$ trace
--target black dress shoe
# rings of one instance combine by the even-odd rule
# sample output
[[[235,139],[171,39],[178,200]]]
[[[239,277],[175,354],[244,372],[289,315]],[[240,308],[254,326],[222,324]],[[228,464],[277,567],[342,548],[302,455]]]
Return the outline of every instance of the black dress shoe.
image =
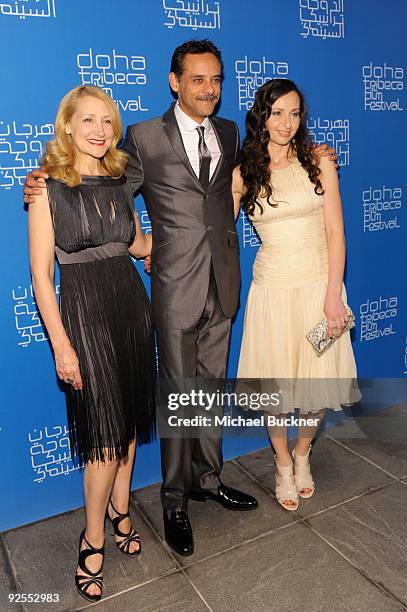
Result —
[[[193,554],[194,546],[192,530],[187,513],[183,511],[174,510],[170,512],[170,516],[169,517],[165,509],[163,514],[164,522],[165,540],[171,548],[172,548],[178,553],[185,556]]]
[[[208,490],[191,491],[189,495],[190,499],[197,501],[201,501],[212,500],[217,502],[227,509],[234,510],[252,510],[258,507],[258,502],[254,497],[230,487],[227,486],[222,483],[218,488],[217,492],[213,492]]]

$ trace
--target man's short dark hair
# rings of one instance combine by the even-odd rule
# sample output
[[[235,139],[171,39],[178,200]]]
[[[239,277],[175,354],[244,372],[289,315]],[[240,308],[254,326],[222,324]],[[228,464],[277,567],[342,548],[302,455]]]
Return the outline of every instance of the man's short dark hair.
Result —
[[[211,53],[216,57],[220,64],[222,78],[223,76],[223,63],[220,50],[215,46],[213,42],[208,39],[191,39],[180,45],[175,49],[171,61],[171,66],[170,71],[174,73],[179,78],[182,74],[184,70],[183,61],[186,54],[198,54]]]

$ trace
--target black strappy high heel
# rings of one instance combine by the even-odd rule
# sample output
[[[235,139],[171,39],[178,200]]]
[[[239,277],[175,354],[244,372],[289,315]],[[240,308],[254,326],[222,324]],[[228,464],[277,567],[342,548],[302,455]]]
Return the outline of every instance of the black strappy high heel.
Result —
[[[124,539],[119,542],[116,540],[116,544],[120,551],[131,556],[140,554],[141,550],[141,546],[140,537],[137,531],[132,527],[129,533],[124,533],[120,530],[119,525],[121,521],[130,516],[129,512],[122,514],[117,511],[114,507],[110,498],[108,499],[113,511],[118,515],[112,519],[108,514],[109,519],[111,520],[114,531],[114,535]],[[132,542],[136,542],[139,544],[139,548],[132,552],[130,552],[130,546]]]
[[[103,587],[103,577],[99,575],[101,574],[104,560],[104,545],[100,548],[93,547],[85,537],[85,528],[81,534],[79,540],[79,551],[78,566],[85,575],[77,574],[75,576],[75,581],[76,587],[80,595],[90,602],[97,602],[101,599]],[[102,563],[100,569],[96,572],[90,571],[86,564],[86,558],[96,554],[102,555]],[[89,594],[87,591],[92,584],[95,584],[100,590],[100,594]],[[89,548],[85,548],[81,551],[83,540]]]

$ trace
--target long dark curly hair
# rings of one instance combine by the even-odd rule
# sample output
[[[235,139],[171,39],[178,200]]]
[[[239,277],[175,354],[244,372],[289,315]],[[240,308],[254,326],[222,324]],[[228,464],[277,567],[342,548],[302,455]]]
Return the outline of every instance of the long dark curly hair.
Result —
[[[307,127],[307,117],[304,96],[292,80],[275,78],[265,83],[257,91],[253,107],[246,115],[246,136],[243,142],[240,163],[240,171],[245,187],[245,193],[242,199],[243,209],[249,214],[253,214],[257,204],[263,214],[263,207],[258,199],[259,195],[266,198],[267,203],[272,206],[278,206],[271,201],[272,193],[270,163],[271,159],[268,151],[269,133],[265,125],[271,113],[272,106],[280,97],[293,91],[298,94],[300,101],[300,122],[299,127],[289,147],[288,155],[296,155],[303,168],[307,171],[310,180],[315,186],[315,193],[321,196],[324,192],[319,178],[320,170],[318,166],[318,157],[313,151],[313,145]]]

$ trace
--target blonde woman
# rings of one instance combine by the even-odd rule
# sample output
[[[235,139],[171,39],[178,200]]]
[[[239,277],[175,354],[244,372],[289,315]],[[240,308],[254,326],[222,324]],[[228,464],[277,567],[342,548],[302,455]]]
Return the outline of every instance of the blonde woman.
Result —
[[[29,207],[30,264],[36,300],[51,341],[57,373],[65,389],[72,453],[84,467],[84,490],[87,524],[80,537],[79,557],[75,580],[79,593],[93,603],[101,598],[103,585],[102,570],[104,555],[104,523],[106,510],[113,523],[117,547],[123,552],[133,555],[140,552],[139,535],[132,526],[128,510],[130,485],[136,440],[146,442],[154,435],[154,401],[155,367],[150,306],[143,284],[129,257],[146,257],[151,251],[151,236],[143,234],[133,207],[133,196],[123,172],[128,158],[115,147],[122,135],[120,115],[114,102],[102,89],[80,85],[62,99],[56,118],[55,139],[47,145],[42,169],[48,174],[47,186]],[[60,268],[60,308],[54,290],[54,259],[56,253]]]

